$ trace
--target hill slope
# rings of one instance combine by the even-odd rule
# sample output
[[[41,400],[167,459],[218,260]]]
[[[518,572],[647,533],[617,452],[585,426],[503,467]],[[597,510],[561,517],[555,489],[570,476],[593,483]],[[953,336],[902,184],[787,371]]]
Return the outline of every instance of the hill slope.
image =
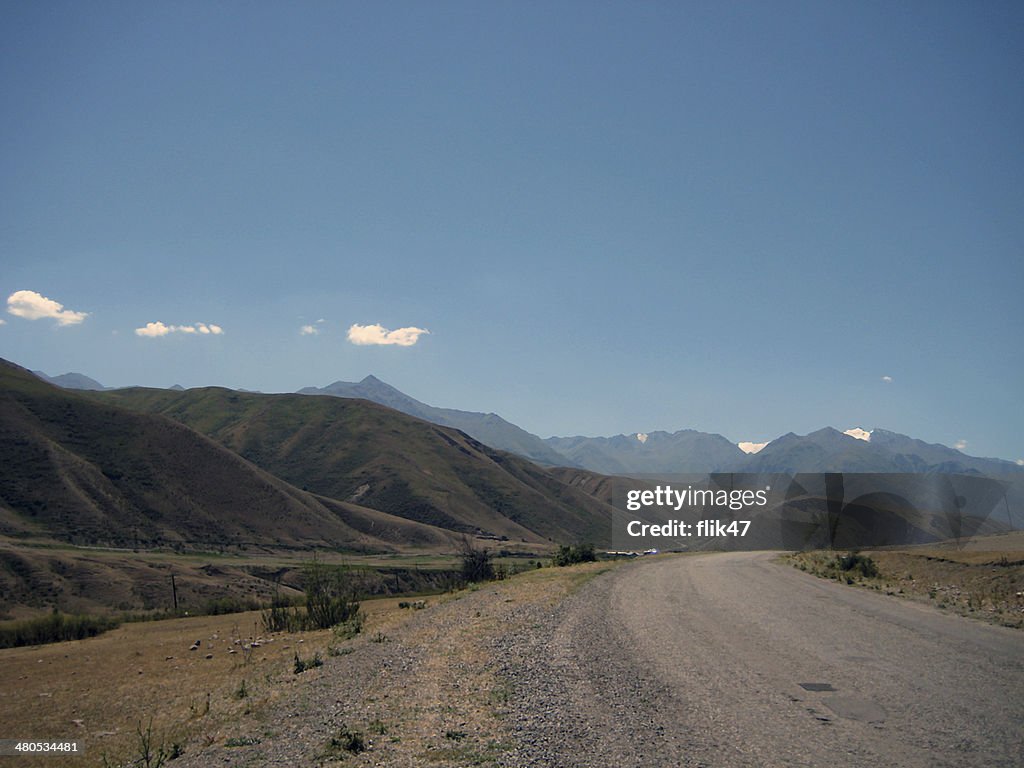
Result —
[[[164,546],[181,548],[253,545],[276,547],[328,546],[355,549],[394,550],[411,543],[450,549],[451,537],[442,531],[303,492],[262,470],[208,438],[169,418],[133,412],[49,385],[18,366],[0,360],[0,535],[41,538],[81,544],[126,547]]]
[[[607,505],[563,483],[543,469],[522,458],[490,448],[457,430],[433,424],[367,401],[344,398],[249,394],[214,387],[180,392],[146,389],[128,389],[89,395],[99,400],[172,418],[208,436],[262,468],[292,484],[315,493],[458,532],[476,532],[530,542],[590,540],[599,543],[609,539],[611,510]]]
[[[308,387],[300,390],[298,394],[325,395],[347,398],[365,399],[434,423],[459,429],[479,441],[494,448],[518,454],[546,466],[562,466],[572,462],[550,447],[540,438],[503,419],[499,415],[434,407],[418,401],[371,375],[357,383],[338,381],[324,388]]]

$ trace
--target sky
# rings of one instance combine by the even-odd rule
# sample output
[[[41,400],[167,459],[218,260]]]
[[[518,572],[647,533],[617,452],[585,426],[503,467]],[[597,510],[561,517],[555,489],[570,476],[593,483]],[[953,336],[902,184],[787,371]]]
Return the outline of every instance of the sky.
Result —
[[[1024,5],[1017,2],[443,2],[186,2],[0,2],[0,357],[49,374],[81,372],[109,386],[224,386],[278,393],[375,375],[427,404],[496,413],[540,436],[613,434],[694,428],[751,443],[822,428],[881,427],[985,456],[1024,460]]]

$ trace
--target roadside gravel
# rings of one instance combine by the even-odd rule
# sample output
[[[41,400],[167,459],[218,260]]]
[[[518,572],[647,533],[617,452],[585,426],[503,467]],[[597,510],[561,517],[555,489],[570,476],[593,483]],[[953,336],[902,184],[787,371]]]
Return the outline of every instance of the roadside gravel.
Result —
[[[555,607],[531,605],[520,619],[526,630],[517,635],[505,634],[494,643],[496,655],[503,659],[498,671],[515,689],[515,705],[506,711],[515,746],[503,755],[499,764],[512,767],[541,766],[548,768],[594,768],[610,766],[703,765],[699,762],[665,762],[667,755],[686,753],[687,740],[675,730],[672,715],[681,705],[670,690],[639,662],[617,627],[612,605],[613,574],[602,576]]]
[[[611,567],[605,563],[566,569],[543,569],[460,593],[427,600],[427,609],[376,617],[356,639],[333,643],[344,655],[328,655],[327,647],[304,646],[304,658],[320,652],[324,665],[295,675],[290,667],[277,670],[259,689],[271,692],[254,698],[248,714],[193,739],[173,765],[179,768],[206,768],[210,766],[424,766],[523,765],[516,739],[524,708],[536,699],[522,695],[533,686],[533,675],[546,675],[541,665],[521,671],[531,677],[517,678],[519,661],[527,649],[543,649],[561,618],[561,603],[582,584]],[[355,751],[352,736],[362,740],[364,751]]]

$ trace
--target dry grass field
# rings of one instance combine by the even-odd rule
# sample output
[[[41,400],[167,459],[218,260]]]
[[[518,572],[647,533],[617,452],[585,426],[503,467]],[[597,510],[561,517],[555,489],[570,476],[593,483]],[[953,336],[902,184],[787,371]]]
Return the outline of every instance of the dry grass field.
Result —
[[[339,648],[345,644],[329,631],[269,635],[263,631],[259,612],[127,624],[96,638],[34,647],[0,650],[0,738],[43,740],[79,740],[85,743],[84,757],[45,756],[15,759],[18,766],[101,766],[105,755],[113,766],[140,755],[139,731],[152,726],[155,745],[163,744],[168,751],[193,739],[211,743],[221,737],[222,729],[245,713],[253,714],[270,705],[279,694],[300,680],[293,670],[295,653],[305,660],[317,653],[326,659],[329,647]],[[364,632],[379,632],[409,614],[397,608],[397,598],[363,602],[362,609],[368,615]],[[189,650],[199,640],[199,649]]]
[[[877,565],[878,575],[866,576],[858,571],[844,572],[834,566],[837,553],[816,552],[800,553],[789,557],[796,567],[830,578],[931,604],[941,609],[1011,627],[1024,628],[1024,531],[978,537],[959,542],[943,542],[926,545],[863,551]]]
[[[180,610],[194,614],[211,613],[210,604],[220,600],[253,603],[252,607],[268,603],[279,589],[298,596],[302,570],[313,558],[313,551],[289,551],[176,553],[164,550],[131,550],[76,547],[51,542],[16,540],[0,536],[0,622],[46,615],[55,607],[65,613],[105,614],[171,612],[174,607],[171,578],[173,574]],[[347,566],[359,576],[365,594],[374,595],[437,591],[445,582],[444,572],[460,568],[458,555],[428,552],[375,554],[316,551],[316,557],[325,564]],[[517,542],[497,542],[474,538],[474,547],[508,555],[493,558],[496,565],[512,572],[533,566],[536,559],[547,559],[551,547],[529,548]]]
[[[360,635],[344,640],[329,630],[295,633],[264,633],[259,612],[127,624],[93,639],[0,651],[0,738],[83,741],[83,755],[12,758],[12,766],[144,766],[141,734],[152,728],[152,751],[183,755],[167,765],[199,766],[231,760],[261,766],[266,750],[279,750],[282,742],[305,737],[318,757],[312,764],[391,765],[462,765],[470,754],[488,760],[501,745],[502,731],[494,709],[501,704],[487,638],[509,628],[510,612],[531,604],[553,604],[584,582],[615,564],[596,563],[570,568],[545,568],[459,592],[426,598],[426,611],[399,608],[409,597],[364,601],[365,624]],[[342,750],[332,758],[329,739],[308,735],[323,728],[324,702],[363,714],[352,723],[366,736],[371,751],[358,756]],[[324,665],[295,674],[295,655],[306,661],[319,654]]]

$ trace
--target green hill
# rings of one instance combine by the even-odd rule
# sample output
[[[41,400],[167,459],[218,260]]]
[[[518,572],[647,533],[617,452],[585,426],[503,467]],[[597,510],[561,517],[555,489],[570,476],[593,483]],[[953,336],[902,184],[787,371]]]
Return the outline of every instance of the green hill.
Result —
[[[344,548],[354,550],[393,551],[413,546],[451,549],[450,533],[355,505],[317,497],[292,486],[182,424],[161,416],[134,412],[47,384],[18,366],[0,360],[0,535],[24,539],[41,539],[93,546],[193,549],[231,546]]]
[[[606,541],[610,534],[610,507],[524,459],[486,446],[456,429],[439,426],[368,401],[344,398],[244,393],[218,388],[192,389],[184,392],[134,388],[88,395],[96,401],[169,417],[207,436],[256,465],[295,486],[321,495],[456,532],[477,533],[530,542]]]

